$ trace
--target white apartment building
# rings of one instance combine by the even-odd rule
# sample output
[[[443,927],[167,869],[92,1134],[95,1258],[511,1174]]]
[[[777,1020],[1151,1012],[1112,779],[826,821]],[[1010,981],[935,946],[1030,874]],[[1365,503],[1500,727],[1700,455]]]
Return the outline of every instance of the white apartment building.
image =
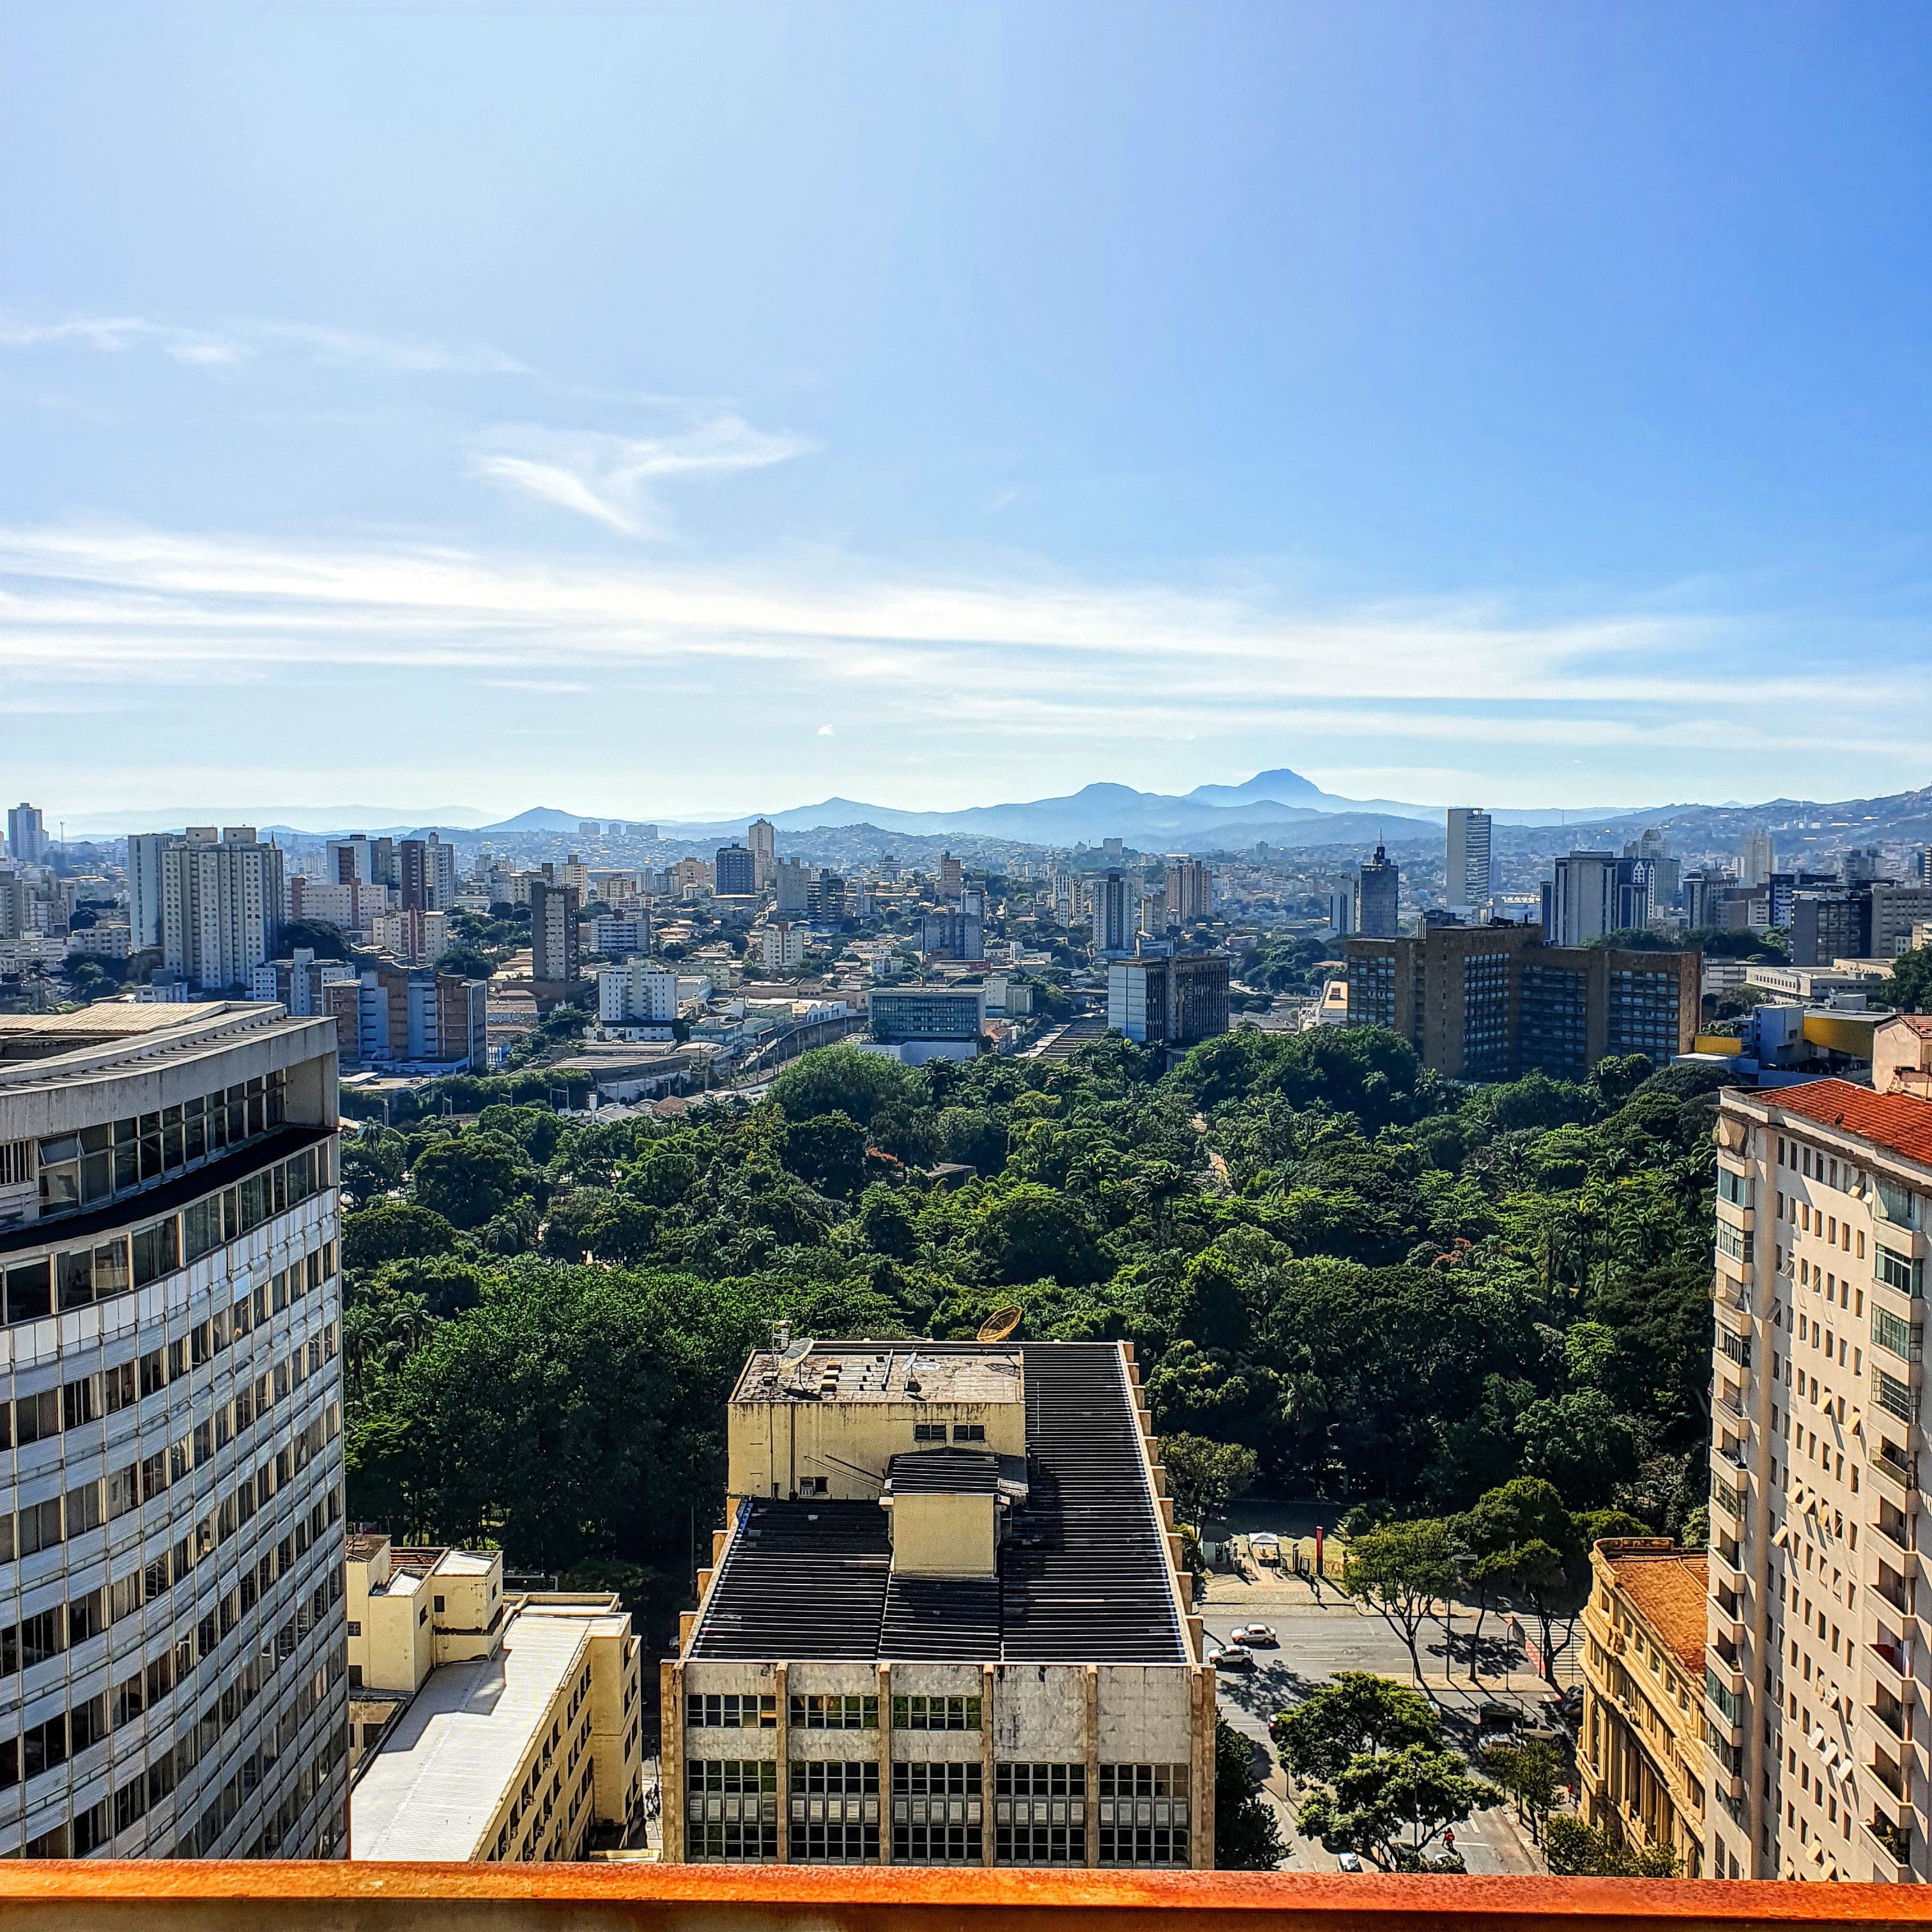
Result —
[[[768,922],[759,930],[760,956],[764,967],[769,970],[788,970],[797,969],[802,964],[807,936],[804,926],[782,921]]]
[[[0,1016],[0,1856],[331,1856],[344,1850],[346,1784],[334,1029],[254,1004],[98,1004],[58,1017]]]
[[[1932,1608],[1922,1564],[1919,1469],[1928,1464],[1921,1410],[1925,1264],[1932,1220],[1932,1101],[1827,1078],[1769,1092],[1726,1092],[1719,1114],[1709,1625],[1705,1700],[1711,1776],[1711,1868],[1719,1876],[1920,1882],[1932,1876],[1927,1735],[1912,1714],[1932,1697],[1932,1666],[1919,1622]]]
[[[158,874],[160,944],[164,966],[197,988],[220,991],[246,985],[253,968],[274,956],[286,912],[282,854],[274,844],[262,844],[250,827],[212,828],[190,826],[184,836],[167,838],[152,855]],[[144,903],[135,929],[147,916]]]
[[[669,1024],[677,1017],[680,983],[676,972],[647,958],[634,958],[622,965],[604,968],[598,974],[599,1020],[604,1025]]]
[[[650,923],[648,914],[641,910],[632,915],[604,914],[596,918],[592,923],[593,950],[610,958],[649,952],[650,944]]]
[[[1213,873],[1205,862],[1181,855],[1169,855],[1164,863],[1165,926],[1187,926],[1212,916]]]
[[[773,878],[776,910],[781,916],[790,915],[805,916],[808,908],[808,885],[803,861],[793,857],[774,860]]]

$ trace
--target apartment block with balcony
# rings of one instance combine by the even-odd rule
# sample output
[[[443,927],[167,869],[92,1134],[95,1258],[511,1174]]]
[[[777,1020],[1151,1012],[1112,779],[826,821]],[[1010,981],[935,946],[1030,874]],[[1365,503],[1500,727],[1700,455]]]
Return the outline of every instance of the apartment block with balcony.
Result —
[[[1666,1844],[1676,1850],[1684,1876],[1700,1876],[1705,1859],[1706,1758],[1703,1700],[1708,1583],[1704,1555],[1679,1550],[1667,1539],[1632,1538],[1600,1540],[1592,1551],[1592,1585],[1582,1617],[1584,1701],[1577,1756],[1580,1811],[1592,1825],[1638,1850]]]
[[[286,1017],[278,1006],[224,1002],[96,1005],[65,1016],[0,1017],[0,1857],[331,1856],[344,1849],[346,1798],[334,1034],[326,1022]]]
[[[663,1678],[664,1857],[670,1862],[1212,1868],[1214,1673],[1204,1666],[1136,1366],[1125,1345],[813,1342],[784,1346],[748,1361],[729,1412],[729,1514]]]
[[[1932,1224],[1932,1102],[1826,1078],[1771,1092],[1725,1094],[1718,1123],[1716,1311],[1707,1704],[1712,1753],[1731,1775],[1713,1784],[1712,1864],[1720,1873],[1797,1879],[1922,1882],[1932,1874],[1926,1736],[1914,1719],[1932,1688],[1919,1619],[1932,1606],[1922,1564],[1921,1381],[1927,1228]]]

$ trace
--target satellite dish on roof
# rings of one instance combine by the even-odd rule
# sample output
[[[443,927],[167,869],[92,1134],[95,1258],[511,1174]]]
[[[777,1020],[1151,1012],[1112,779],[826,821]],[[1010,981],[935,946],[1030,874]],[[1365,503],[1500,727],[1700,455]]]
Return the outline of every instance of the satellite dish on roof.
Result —
[[[998,1310],[982,1323],[977,1332],[975,1340],[980,1343],[994,1343],[1004,1340],[1013,1334],[1023,1318],[1024,1310],[1019,1304],[1010,1304]]]
[[[774,1366],[775,1378],[780,1388],[796,1393],[802,1386],[801,1372],[814,1346],[812,1338],[803,1337],[791,1341],[778,1354]]]

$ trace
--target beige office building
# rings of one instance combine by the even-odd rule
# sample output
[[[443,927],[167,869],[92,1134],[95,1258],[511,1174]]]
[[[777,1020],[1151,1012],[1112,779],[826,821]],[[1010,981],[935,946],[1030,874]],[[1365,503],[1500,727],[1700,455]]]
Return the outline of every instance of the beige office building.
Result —
[[[1132,1354],[1123,1345],[810,1342],[753,1355],[741,1376],[729,1413],[730,1516],[663,1677],[664,1857],[670,1862],[1212,1868],[1214,1673],[1204,1665]]]
[[[1711,1864],[1714,1876],[1921,1882],[1929,1877],[1927,1737],[1913,1717],[1932,1689],[1920,1619],[1928,1610],[1918,1474],[1925,1462],[1921,1402],[1925,1261],[1932,1215],[1932,1100],[1823,1078],[1784,1089],[1724,1095],[1718,1126],[1715,1355],[1706,1705],[1712,1766]]]

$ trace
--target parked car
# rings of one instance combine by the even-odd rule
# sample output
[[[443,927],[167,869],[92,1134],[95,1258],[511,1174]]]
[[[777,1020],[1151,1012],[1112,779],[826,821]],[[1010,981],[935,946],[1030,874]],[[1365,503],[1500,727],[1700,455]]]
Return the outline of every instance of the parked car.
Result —
[[[1234,1644],[1255,1647],[1278,1647],[1279,1640],[1276,1630],[1265,1624],[1255,1623],[1237,1628],[1231,1633],[1231,1640]]]
[[[1337,1861],[1338,1870],[1346,1873],[1360,1874],[1364,1869],[1361,1860],[1358,1854],[1350,1851],[1340,1854]]]
[[[1522,1720],[1522,1712],[1514,1705],[1490,1700],[1480,1704],[1478,1714],[1479,1728],[1485,1730],[1513,1729]]]
[[[1252,1653],[1238,1645],[1231,1645],[1208,1652],[1208,1662],[1218,1670],[1237,1672],[1250,1671],[1256,1668],[1256,1660]]]

